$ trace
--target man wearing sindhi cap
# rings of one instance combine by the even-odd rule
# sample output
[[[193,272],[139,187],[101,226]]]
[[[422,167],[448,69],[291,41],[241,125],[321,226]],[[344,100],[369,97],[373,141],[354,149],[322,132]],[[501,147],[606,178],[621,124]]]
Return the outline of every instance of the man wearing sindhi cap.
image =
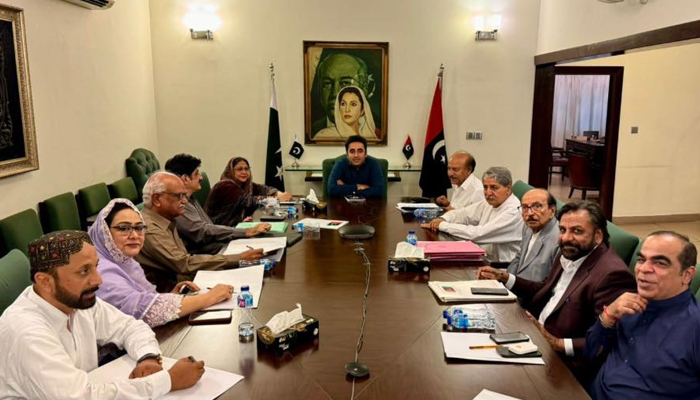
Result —
[[[84,231],[60,231],[45,235],[29,243],[30,272],[33,285],[26,288],[0,318],[0,398],[55,399],[158,398],[169,392],[193,386],[201,377],[204,371],[204,363],[182,358],[168,371],[162,369],[159,346],[154,334],[146,324],[122,313],[112,306],[96,298],[95,293],[102,281],[97,271],[98,257],[89,237]],[[112,342],[125,349],[132,358],[138,361],[130,376],[116,377],[109,383],[92,382],[88,372],[98,367],[97,346]]]

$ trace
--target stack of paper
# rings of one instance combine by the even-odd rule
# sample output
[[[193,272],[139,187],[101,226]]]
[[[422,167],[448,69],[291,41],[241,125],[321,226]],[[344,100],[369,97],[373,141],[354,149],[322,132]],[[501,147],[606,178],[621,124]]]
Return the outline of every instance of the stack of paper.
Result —
[[[205,366],[205,372],[201,379],[193,387],[168,393],[159,399],[175,399],[184,400],[215,399],[243,379],[243,376]],[[129,375],[136,365],[136,361],[127,354],[118,359],[111,362],[89,372],[89,381],[94,384],[103,383],[109,383],[118,380],[127,380]],[[167,370],[175,364],[177,360],[171,358],[163,357],[163,368]]]
[[[270,232],[274,232],[283,233],[287,230],[288,224],[287,222],[268,222],[271,226]],[[242,222],[235,226],[236,229],[247,229],[252,228],[263,222],[255,221],[257,222]]]
[[[206,308],[206,310],[210,310],[233,309],[237,308],[236,298],[240,290],[242,285],[248,285],[253,296],[253,308],[257,308],[261,294],[263,283],[264,269],[263,265],[228,270],[212,271],[198,271],[193,282],[201,288],[200,294],[206,293],[208,288],[212,288],[218,284],[226,284],[234,286],[234,292],[232,298],[228,300]]]
[[[425,256],[432,261],[481,261],[487,252],[471,241],[418,241],[416,246],[424,249]]]
[[[431,281],[427,284],[430,288],[441,301],[446,302],[477,302],[481,303],[490,302],[511,302],[516,300],[516,296],[509,290],[507,295],[501,295],[471,294],[471,288],[505,289],[505,287],[501,282],[494,280],[472,280],[470,281],[455,281],[451,282]]]
[[[338,220],[323,219],[311,218],[305,218],[297,223],[303,224],[306,228],[309,224],[317,224],[320,229],[326,229],[337,230],[344,225],[348,224],[348,221]]]
[[[412,213],[414,210],[422,208],[427,209],[434,209],[439,212],[440,207],[434,203],[406,203],[398,202],[396,207],[403,213]]]
[[[441,334],[445,355],[449,358],[457,358],[470,360],[485,361],[508,363],[533,364],[544,365],[545,363],[541,357],[521,357],[505,358],[499,355],[494,347],[495,343],[489,339],[489,333],[440,332]],[[482,346],[490,348],[470,349],[470,346]]]

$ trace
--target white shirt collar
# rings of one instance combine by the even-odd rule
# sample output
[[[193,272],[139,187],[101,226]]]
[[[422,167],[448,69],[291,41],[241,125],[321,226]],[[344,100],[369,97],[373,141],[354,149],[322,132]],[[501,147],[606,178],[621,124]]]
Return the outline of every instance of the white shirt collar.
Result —
[[[565,272],[569,272],[571,269],[576,270],[580,267],[590,254],[592,254],[598,246],[595,246],[588,254],[581,258],[577,260],[573,261],[568,259],[562,254],[560,259],[562,267]]]
[[[57,331],[67,327],[69,316],[48,302],[36,293],[33,286],[29,286],[27,295],[28,299],[34,303],[43,311],[53,328]]]

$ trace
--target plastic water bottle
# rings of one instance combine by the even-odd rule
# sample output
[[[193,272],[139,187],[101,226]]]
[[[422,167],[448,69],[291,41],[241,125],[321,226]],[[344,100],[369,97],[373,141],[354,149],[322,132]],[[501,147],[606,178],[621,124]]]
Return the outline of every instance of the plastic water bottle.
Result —
[[[241,313],[240,322],[238,327],[239,337],[239,341],[244,342],[251,342],[254,338],[254,325],[252,321],[252,316],[251,309],[253,305],[253,297],[249,290],[249,285],[241,285],[241,291],[237,297],[237,303]]]
[[[418,245],[417,244],[417,237],[415,233],[415,230],[409,230],[407,235],[405,241],[406,242],[414,246]]]

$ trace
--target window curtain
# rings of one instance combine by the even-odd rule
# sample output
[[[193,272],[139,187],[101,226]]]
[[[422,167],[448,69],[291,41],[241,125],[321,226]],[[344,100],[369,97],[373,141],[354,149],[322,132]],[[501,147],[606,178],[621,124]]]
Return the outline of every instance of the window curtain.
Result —
[[[565,139],[577,135],[582,135],[584,131],[599,131],[599,138],[605,138],[605,128],[607,117],[607,110],[609,87],[609,75],[556,75],[555,81],[554,105],[551,142],[553,147],[564,147]]]

